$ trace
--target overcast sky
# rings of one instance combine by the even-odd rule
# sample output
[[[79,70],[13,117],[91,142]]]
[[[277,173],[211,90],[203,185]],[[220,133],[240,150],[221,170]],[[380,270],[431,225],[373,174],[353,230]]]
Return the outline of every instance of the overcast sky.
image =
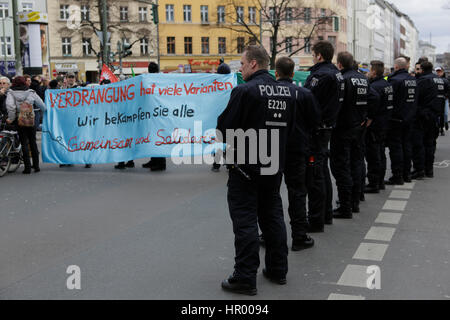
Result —
[[[409,16],[413,21],[419,31],[419,38],[422,40],[429,41],[431,31],[432,37],[432,44],[436,46],[436,53],[442,53],[450,50],[450,0],[386,0],[397,6],[398,9]]]

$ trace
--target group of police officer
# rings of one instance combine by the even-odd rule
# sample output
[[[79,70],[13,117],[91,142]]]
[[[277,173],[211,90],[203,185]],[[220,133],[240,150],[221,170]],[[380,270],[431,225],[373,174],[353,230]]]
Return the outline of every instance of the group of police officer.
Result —
[[[359,212],[359,202],[364,199],[364,193],[377,193],[385,188],[385,183],[393,185],[433,176],[434,155],[438,133],[438,118],[443,112],[449,82],[432,73],[432,64],[425,60],[419,61],[421,72],[416,78],[408,73],[409,66],[406,57],[396,58],[394,65],[394,72],[385,79],[383,61],[372,61],[368,77],[359,72],[352,55],[341,51],[337,56],[337,67],[332,62],[334,47],[329,41],[319,41],[312,48],[314,64],[303,88],[292,83],[295,65],[291,58],[283,57],[276,61],[276,80],[268,72],[269,56],[262,46],[248,46],[241,57],[241,73],[246,82],[234,88],[227,107],[219,117],[217,128],[225,138],[227,129],[239,132],[255,130],[259,142],[253,146],[247,138],[245,154],[238,154],[239,148],[226,151],[233,154],[233,163],[227,163],[229,174],[227,199],[235,238],[235,262],[233,274],[222,282],[222,288],[228,291],[250,295],[257,294],[256,277],[259,264],[259,246],[265,246],[265,267],[262,274],[269,280],[280,285],[286,284],[288,246],[280,189],[283,174],[288,191],[289,213],[292,234],[292,250],[297,251],[314,246],[314,241],[307,233],[324,232],[324,224],[332,224],[333,218],[351,219],[353,213]],[[275,145],[280,164],[275,174],[265,174],[268,165],[260,155],[257,161],[251,161],[248,150],[252,148],[274,150]],[[339,207],[332,209],[332,188],[329,164],[337,186]],[[385,146],[390,150],[392,177],[385,182],[386,161]],[[232,146],[240,137],[234,136],[235,141],[223,141]],[[305,206],[308,198],[308,212]],[[411,174],[411,161],[414,169]]]

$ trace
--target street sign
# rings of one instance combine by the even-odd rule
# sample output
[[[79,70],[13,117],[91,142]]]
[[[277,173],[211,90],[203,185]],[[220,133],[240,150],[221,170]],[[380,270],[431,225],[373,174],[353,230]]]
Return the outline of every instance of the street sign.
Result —
[[[57,73],[56,69],[53,69],[52,73],[53,77],[57,77],[58,73]]]
[[[101,45],[103,45],[103,32],[101,31],[96,31],[96,33],[100,41]],[[111,36],[111,32],[107,32],[107,37],[108,41],[110,40]]]

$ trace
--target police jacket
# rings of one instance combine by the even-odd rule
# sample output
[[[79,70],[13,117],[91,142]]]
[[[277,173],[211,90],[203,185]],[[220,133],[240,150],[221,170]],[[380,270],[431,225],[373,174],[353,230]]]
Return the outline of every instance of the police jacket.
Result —
[[[388,82],[392,85],[394,93],[393,108],[391,120],[395,122],[410,122],[415,116],[417,108],[417,88],[416,79],[410,75],[406,69],[401,69],[396,71],[388,77]]]
[[[296,93],[296,101],[295,124],[293,132],[289,137],[288,142],[288,151],[287,149],[288,156],[305,156],[309,154],[309,148],[310,136],[315,129],[319,127],[321,120],[320,110],[318,105],[316,99],[309,89],[303,88],[298,86],[292,82],[292,79],[279,79],[280,82],[292,88]]]
[[[270,167],[261,157],[260,139],[263,138],[261,142],[266,148],[266,152],[270,152],[273,144],[274,152],[278,153],[279,165],[278,172],[282,172],[284,168],[286,148],[288,135],[292,133],[294,126],[296,99],[295,90],[290,87],[285,83],[279,83],[269,74],[267,70],[259,70],[249,77],[246,83],[239,85],[233,89],[227,107],[219,117],[217,128],[222,134],[224,141],[229,145],[234,143],[234,159],[245,172],[252,174],[261,174],[261,167]],[[239,137],[233,137],[230,142],[227,136],[227,129],[231,129],[235,130],[240,129],[244,131],[251,129],[255,129],[257,141],[252,141],[252,139],[245,139],[245,154],[237,154],[238,144]],[[257,150],[257,160],[251,158],[249,152],[251,146],[253,152]],[[259,129],[266,129],[267,140],[264,140],[264,132]],[[274,136],[275,142],[270,138],[278,132],[279,139]],[[245,160],[243,165],[241,160]],[[271,154],[272,157],[276,155]]]
[[[385,80],[383,76],[370,79],[370,87],[378,93],[380,101],[379,102],[379,107],[378,111],[374,117],[372,123],[370,127],[373,130],[386,130],[388,126],[391,116],[393,108],[393,87]]]
[[[360,126],[367,119],[369,106],[369,94],[370,88],[368,79],[363,74],[351,69],[341,70],[345,83],[345,92],[343,104],[338,116],[336,127],[336,129],[348,129]],[[372,100],[371,102],[376,108],[378,103],[378,95],[372,91],[371,96]],[[373,112],[371,109],[371,117],[373,118]]]
[[[326,127],[334,127],[336,123],[337,117],[342,104],[344,93],[344,83],[341,72],[330,62],[320,62],[310,68],[310,74],[306,80],[305,87],[311,90],[318,102],[322,116],[322,125]]]
[[[439,77],[431,72],[420,74],[417,79],[418,95],[418,107],[417,116],[427,118],[430,116],[436,117],[444,114],[445,100],[445,84],[444,79]]]

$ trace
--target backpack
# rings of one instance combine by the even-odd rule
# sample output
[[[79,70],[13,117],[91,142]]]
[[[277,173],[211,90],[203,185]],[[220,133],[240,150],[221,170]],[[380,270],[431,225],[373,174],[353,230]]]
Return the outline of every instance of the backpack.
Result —
[[[28,102],[27,99],[29,95],[29,93],[25,98],[20,104],[17,109],[18,111],[18,125],[21,127],[34,127],[35,123],[35,114],[33,109],[33,105]],[[16,103],[16,108],[17,106],[17,101],[14,95],[13,96],[13,97]]]

